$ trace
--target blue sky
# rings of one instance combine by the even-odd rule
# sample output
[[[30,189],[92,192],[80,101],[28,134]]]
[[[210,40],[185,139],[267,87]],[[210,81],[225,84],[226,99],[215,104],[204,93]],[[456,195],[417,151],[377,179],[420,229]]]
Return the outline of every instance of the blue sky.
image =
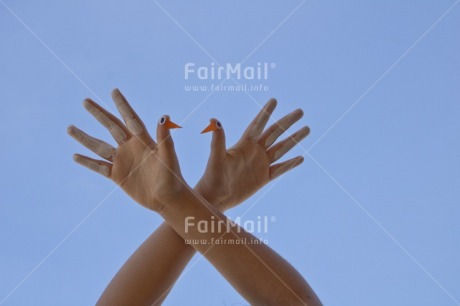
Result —
[[[460,305],[460,219],[460,146],[458,134],[460,127],[460,6],[457,1],[279,1],[169,3],[165,1],[0,1],[0,98],[2,102],[0,174],[2,197],[0,208],[0,305],[93,305],[116,271],[161,221],[159,216],[137,205],[108,180],[73,163],[73,152],[88,153],[66,134],[66,127],[71,123],[100,138],[111,140],[109,134],[82,108],[81,101],[88,96],[114,111],[109,92],[116,86],[122,90],[153,133],[158,118],[166,113],[186,128],[173,132],[184,177],[193,185],[203,172],[209,149],[210,136],[198,135],[212,117],[220,118],[226,130],[228,145],[233,144],[264,101],[275,96],[279,102],[274,119],[300,106],[306,114],[296,128],[308,123],[312,135],[287,157],[308,153],[302,166],[268,186],[228,214],[234,218],[244,214],[243,220],[271,215],[277,218],[263,238],[303,274],[326,305]],[[269,90],[260,92],[187,92],[184,86],[217,84],[215,80],[184,80],[184,65],[191,62],[199,66],[210,66],[212,62],[237,64],[250,55],[244,65],[275,64],[264,84]],[[196,256],[164,305],[243,305],[247,304],[205,259]],[[260,84],[256,81],[241,80],[242,84]]]

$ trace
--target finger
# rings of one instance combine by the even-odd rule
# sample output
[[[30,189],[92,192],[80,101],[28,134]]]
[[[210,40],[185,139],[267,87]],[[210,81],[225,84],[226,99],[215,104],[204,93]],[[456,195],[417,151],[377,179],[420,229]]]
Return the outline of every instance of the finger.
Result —
[[[157,126],[157,139],[159,152],[161,157],[167,160],[171,161],[171,157],[174,161],[176,157],[174,143],[170,133],[171,125],[172,121],[168,115],[163,115],[160,119]]]
[[[277,102],[276,100],[272,98],[265,105],[254,119],[250,124],[246,130],[245,133],[249,139],[253,140],[257,140],[261,134],[264,128],[275,108],[276,108]]]
[[[108,129],[111,134],[118,144],[122,144],[127,141],[131,137],[129,132],[121,121],[113,115],[104,109],[96,103],[90,99],[85,99],[83,103],[85,109],[95,117],[102,125]]]
[[[116,87],[112,92],[112,99],[114,100],[115,104],[119,111],[128,128],[133,134],[138,136],[145,132],[146,130],[145,126],[139,117],[135,112],[126,99]]]
[[[217,162],[221,161],[225,158],[226,154],[226,149],[225,134],[221,123],[217,119],[213,118],[210,121],[210,125],[201,133],[205,133],[209,131],[213,132],[211,144],[210,161],[213,162]]]
[[[73,159],[78,163],[106,177],[110,178],[111,168],[112,168],[112,164],[103,161],[97,160],[78,154],[74,154]]]
[[[72,125],[67,128],[67,133],[76,140],[87,148],[101,157],[111,161],[116,151],[114,147],[107,143],[103,141],[88,135],[76,127]]]
[[[283,156],[309,134],[310,130],[309,127],[305,126],[293,134],[289,137],[270,148],[267,152],[270,162],[274,162]]]
[[[268,128],[263,134],[260,139],[262,144],[268,149],[278,138],[280,136],[290,127],[296,122],[301,119],[304,113],[301,109],[297,109],[282,118]]]
[[[303,156],[299,156],[284,162],[273,165],[269,168],[270,181],[276,178],[294,168],[301,164],[304,160]]]

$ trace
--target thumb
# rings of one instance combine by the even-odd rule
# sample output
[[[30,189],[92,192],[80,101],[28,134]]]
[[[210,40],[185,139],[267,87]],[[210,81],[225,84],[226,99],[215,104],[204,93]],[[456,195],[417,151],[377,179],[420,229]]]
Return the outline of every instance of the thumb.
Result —
[[[158,147],[160,155],[163,159],[167,161],[171,161],[171,158],[175,159],[176,154],[175,153],[174,143],[170,133],[170,129],[175,128],[181,128],[177,124],[173,123],[168,115],[163,115],[160,119],[157,126],[157,139]]]
[[[210,162],[218,162],[223,160],[226,156],[226,148],[225,135],[224,130],[221,123],[217,119],[213,118],[210,121],[210,125],[201,133],[213,132],[211,144]]]

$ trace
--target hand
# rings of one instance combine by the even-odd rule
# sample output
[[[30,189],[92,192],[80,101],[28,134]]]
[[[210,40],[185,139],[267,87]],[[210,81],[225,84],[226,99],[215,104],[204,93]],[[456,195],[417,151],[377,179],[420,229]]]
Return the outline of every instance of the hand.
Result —
[[[235,146],[227,150],[225,143],[225,134],[221,124],[215,119],[211,119],[211,125],[215,125],[211,147],[211,152],[205,172],[195,188],[203,197],[222,211],[235,206],[246,199],[270,181],[299,165],[303,162],[303,157],[299,156],[281,163],[273,164],[309,134],[310,129],[306,126],[296,132],[286,139],[274,144],[277,139],[292,125],[303,116],[303,111],[298,109],[287,115],[271,126],[264,132],[262,132],[277,104],[276,100],[271,99],[253,120]]]
[[[117,184],[131,197],[140,204],[152,210],[160,212],[164,206],[175,202],[175,198],[187,187],[182,176],[169,129],[179,127],[170,121],[168,116],[163,116],[160,120],[157,127],[157,143],[152,139],[141,120],[118,89],[112,91],[112,97],[125,123],[124,123],[90,99],[85,99],[83,105],[99,122],[107,128],[118,144],[117,149],[105,142],[90,136],[74,126],[69,126],[68,133],[83,145],[107,161],[97,160],[78,154],[74,154],[75,161],[111,179]]]

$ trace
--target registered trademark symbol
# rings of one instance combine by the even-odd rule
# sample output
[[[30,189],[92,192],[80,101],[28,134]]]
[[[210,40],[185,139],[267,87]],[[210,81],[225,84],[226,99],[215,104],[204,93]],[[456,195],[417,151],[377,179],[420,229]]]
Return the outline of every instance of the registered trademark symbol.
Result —
[[[276,63],[271,63],[270,66],[271,70],[272,69],[276,68]]]
[[[272,216],[271,219],[272,224],[274,222],[276,222],[276,217]]]

